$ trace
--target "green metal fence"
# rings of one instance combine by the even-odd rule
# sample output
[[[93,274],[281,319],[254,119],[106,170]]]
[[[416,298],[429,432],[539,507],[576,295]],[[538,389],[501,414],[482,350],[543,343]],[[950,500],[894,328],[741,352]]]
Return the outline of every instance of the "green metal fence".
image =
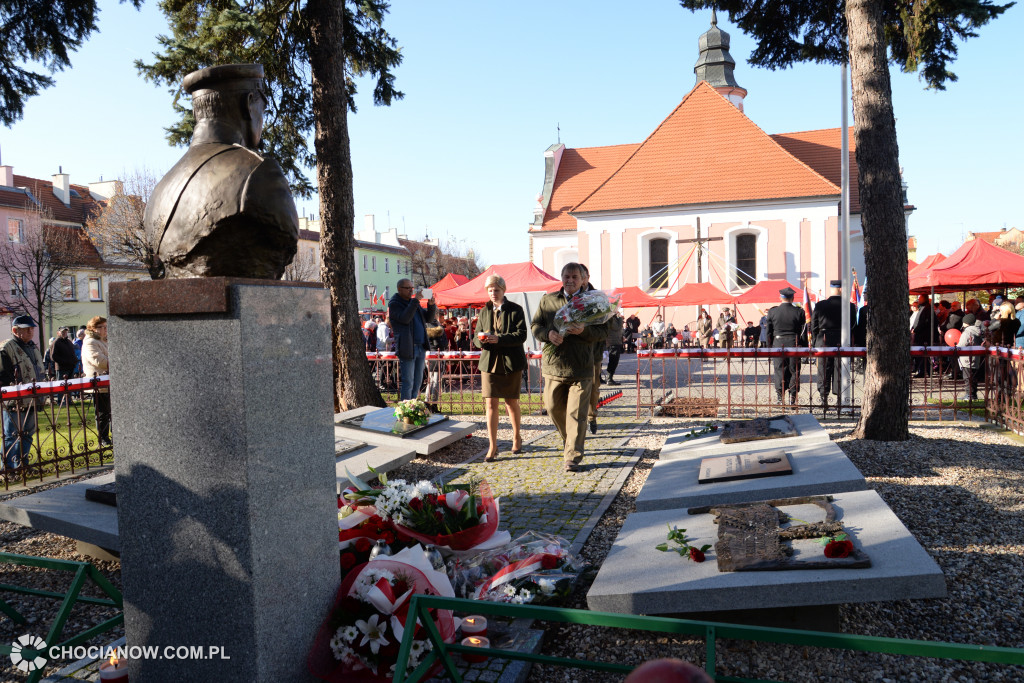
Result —
[[[408,619],[411,624],[417,617],[427,630],[432,649],[416,669],[406,675],[406,666],[396,666],[395,683],[419,682],[438,661],[452,681],[463,683],[451,653],[485,654],[489,657],[626,674],[633,670],[634,666],[565,658],[529,653],[442,643],[439,632],[428,614],[428,609],[445,609],[506,617],[697,636],[705,639],[705,670],[719,682],[738,682],[746,679],[715,676],[717,657],[716,642],[718,638],[922,657],[1007,664],[1024,665],[1024,649],[912,640],[741,625],[559,608],[489,602],[421,595],[412,597]],[[407,662],[415,629],[407,628],[398,655],[398,663]]]
[[[74,574],[70,585],[65,593],[26,588],[7,584],[0,584],[0,591],[61,600],[61,605],[45,639],[46,648],[40,649],[26,646],[17,648],[20,659],[39,665],[27,678],[27,683],[36,683],[42,676],[43,668],[50,659],[48,649],[78,646],[124,622],[123,603],[121,592],[90,563],[20,555],[9,553],[0,553],[0,563],[70,572]],[[118,608],[117,614],[77,634],[62,640],[64,628],[76,602]],[[0,612],[19,624],[26,624],[26,619],[6,601],[0,599]],[[107,598],[88,597],[80,594],[88,580],[97,585]],[[10,656],[16,648],[10,644],[0,644],[0,655]]]

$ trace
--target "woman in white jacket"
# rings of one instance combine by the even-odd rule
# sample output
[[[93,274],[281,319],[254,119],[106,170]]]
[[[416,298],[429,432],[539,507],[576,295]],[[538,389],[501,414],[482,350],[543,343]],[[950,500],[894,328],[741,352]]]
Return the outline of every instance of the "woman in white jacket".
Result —
[[[107,318],[100,316],[95,316],[88,321],[86,328],[86,336],[83,342],[82,353],[83,375],[87,378],[109,374],[109,360],[107,346]],[[100,446],[111,446],[110,432],[111,414],[109,388],[100,388],[93,391],[95,418]]]

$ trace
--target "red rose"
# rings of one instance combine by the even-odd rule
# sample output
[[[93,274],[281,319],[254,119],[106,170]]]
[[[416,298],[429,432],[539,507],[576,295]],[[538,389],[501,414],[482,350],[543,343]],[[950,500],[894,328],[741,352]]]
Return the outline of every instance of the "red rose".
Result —
[[[843,558],[848,557],[853,550],[853,546],[852,541],[847,540],[838,541],[834,540],[825,545],[824,555],[829,558]]]
[[[396,596],[401,596],[411,588],[404,580],[400,579],[396,579],[393,585],[393,591]]]
[[[356,561],[355,555],[350,552],[346,552],[341,554],[340,559],[340,563],[342,568],[347,570],[348,569],[355,565]]]
[[[385,531],[381,536],[385,543],[389,545],[396,543],[396,536],[394,532],[390,531]]]
[[[690,547],[689,552],[690,559],[696,562],[701,562],[705,561],[705,553],[698,549],[694,547]]]
[[[418,498],[412,498],[409,502],[408,506],[412,510],[418,512],[423,510],[424,504],[422,500]]]
[[[556,568],[558,565],[558,558],[551,554],[546,554],[542,556],[541,563],[543,569],[548,570]]]
[[[485,510],[485,508],[483,504],[479,504],[476,509],[477,515],[480,516],[484,514]]]
[[[372,544],[369,538],[363,537],[357,538],[354,544],[355,550],[361,553],[367,552],[372,548]]]

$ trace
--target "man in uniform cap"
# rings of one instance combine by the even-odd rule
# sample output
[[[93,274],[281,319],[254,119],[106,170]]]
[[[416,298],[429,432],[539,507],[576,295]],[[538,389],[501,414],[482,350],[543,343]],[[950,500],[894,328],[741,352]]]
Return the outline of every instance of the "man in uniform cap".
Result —
[[[767,312],[767,341],[774,348],[796,347],[798,336],[805,326],[806,318],[804,310],[792,304],[796,292],[788,286],[778,291],[782,302]],[[796,357],[789,358],[777,357],[774,361],[774,384],[778,402],[783,403],[784,393],[788,390],[791,405],[796,403],[800,384],[800,359]]]
[[[147,205],[144,219],[147,235],[168,277],[229,276],[279,279],[297,251],[298,219],[287,181],[277,161],[262,158],[255,150],[261,138],[266,101],[262,64],[235,64],[204,68],[187,75],[182,83],[185,91],[191,94],[196,125],[189,150],[157,185]]]
[[[29,314],[14,317],[12,324],[12,337],[0,347],[0,385],[4,386],[34,382],[43,380],[43,358],[33,339],[36,324]],[[18,468],[27,462],[37,424],[35,397],[6,399],[3,403],[3,438],[5,449],[3,456],[2,468],[8,470]]]
[[[842,343],[842,309],[843,303],[841,294],[842,280],[831,280],[830,285],[830,296],[816,305],[812,314],[811,331],[815,348],[836,347]],[[839,396],[841,389],[841,374],[836,371],[836,357],[826,357],[817,359],[817,383],[819,395],[823,406],[827,406],[829,401],[829,391]],[[856,305],[849,302],[851,327],[856,320]]]

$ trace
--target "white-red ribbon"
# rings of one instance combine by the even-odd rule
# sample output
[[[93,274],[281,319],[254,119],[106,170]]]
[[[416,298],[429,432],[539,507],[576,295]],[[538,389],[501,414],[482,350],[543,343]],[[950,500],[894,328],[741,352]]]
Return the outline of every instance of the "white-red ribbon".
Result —
[[[43,395],[101,388],[109,388],[110,384],[109,375],[103,375],[95,378],[81,378],[34,383],[19,384],[0,388],[0,398],[6,399],[36,395]]]

